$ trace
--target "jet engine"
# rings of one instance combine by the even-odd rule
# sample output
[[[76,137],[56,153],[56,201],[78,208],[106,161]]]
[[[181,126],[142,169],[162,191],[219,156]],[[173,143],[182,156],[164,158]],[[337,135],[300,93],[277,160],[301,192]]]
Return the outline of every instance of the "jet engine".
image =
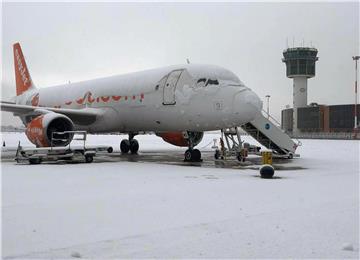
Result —
[[[53,132],[59,132],[70,131],[74,130],[74,125],[70,118],[64,115],[57,113],[51,112],[36,117],[31,120],[27,125],[25,133],[29,140],[38,147],[49,147],[51,144],[51,140],[53,136],[52,146],[65,146],[69,144],[73,138],[73,134],[69,133],[65,134],[56,134],[52,135]]]
[[[193,147],[200,143],[203,137],[204,133],[202,132],[194,132],[186,131],[184,132],[173,132],[157,133],[156,135],[161,136],[164,141],[173,145],[183,147],[188,147],[191,143],[191,147]]]

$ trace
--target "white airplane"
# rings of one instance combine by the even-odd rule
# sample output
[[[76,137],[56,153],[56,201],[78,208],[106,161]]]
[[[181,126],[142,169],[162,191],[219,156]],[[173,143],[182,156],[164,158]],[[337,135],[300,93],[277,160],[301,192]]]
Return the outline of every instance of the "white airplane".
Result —
[[[239,126],[253,120],[262,108],[262,103],[258,96],[241,82],[233,72],[217,66],[188,64],[172,66],[127,74],[55,86],[47,88],[36,88],[33,83],[19,43],[15,43],[13,47],[16,83],[16,102],[1,102],[1,110],[11,112],[16,116],[19,116],[26,127],[26,134],[29,140],[38,147],[49,147],[52,132],[59,132],[77,130],[85,130],[91,133],[103,133],[112,132],[127,133],[129,138],[121,141],[120,148],[122,153],[137,153],[139,145],[134,136],[142,132],[154,132],[165,141],[174,145],[188,147],[185,153],[185,160],[196,161],[201,159],[201,154],[199,150],[194,148],[202,139],[204,131],[217,130],[230,127]],[[55,141],[54,145],[63,146],[72,141],[72,135],[67,134],[65,140]]]

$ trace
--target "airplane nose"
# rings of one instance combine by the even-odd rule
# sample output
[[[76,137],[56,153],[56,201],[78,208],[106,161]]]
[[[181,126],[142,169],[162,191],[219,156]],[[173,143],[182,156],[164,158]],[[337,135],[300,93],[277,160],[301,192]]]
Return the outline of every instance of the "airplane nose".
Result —
[[[245,95],[246,104],[247,104],[253,107],[255,110],[260,111],[262,110],[263,103],[262,102],[260,99],[253,91],[249,90]]]
[[[234,98],[233,109],[233,114],[236,116],[241,116],[245,121],[248,120],[247,122],[251,121],[255,118],[257,114],[261,112],[262,108],[262,102],[258,96],[252,91],[248,89],[249,90],[246,90],[236,94]]]

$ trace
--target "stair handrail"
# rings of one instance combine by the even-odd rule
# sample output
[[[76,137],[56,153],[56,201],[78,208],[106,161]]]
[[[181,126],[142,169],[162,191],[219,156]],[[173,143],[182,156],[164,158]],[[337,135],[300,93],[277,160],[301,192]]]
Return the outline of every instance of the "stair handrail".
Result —
[[[263,109],[262,110],[262,111],[264,115],[265,116],[269,118],[267,119],[271,119],[271,121],[277,125],[277,126],[281,128],[281,123],[278,122],[274,117],[269,114]]]
[[[285,132],[281,127],[281,123],[280,123],[273,117],[269,114],[263,109],[262,110],[263,114],[265,113],[264,117],[265,116],[269,117],[267,118],[272,120],[270,120],[270,121],[275,124],[284,132]],[[297,143],[298,148],[300,146],[302,146],[302,142],[298,139],[294,137],[291,138],[294,139],[295,139]]]

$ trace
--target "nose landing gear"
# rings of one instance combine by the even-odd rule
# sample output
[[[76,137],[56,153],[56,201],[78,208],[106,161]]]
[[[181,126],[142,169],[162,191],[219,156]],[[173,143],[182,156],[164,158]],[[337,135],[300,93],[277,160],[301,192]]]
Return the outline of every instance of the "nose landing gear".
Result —
[[[133,137],[137,134],[130,133],[129,135],[129,139],[123,139],[120,144],[120,147],[121,153],[125,154],[129,152],[129,150],[131,154],[137,154],[137,153],[139,149],[139,145],[138,141]]]
[[[198,149],[194,149],[194,145],[195,147],[201,140],[203,136],[203,132],[185,132],[184,136],[186,139],[188,143],[188,147],[190,147],[185,151],[184,158],[185,156],[184,161],[187,162],[200,162],[202,161],[201,157],[201,153]]]
[[[184,161],[191,162],[199,162],[203,161],[201,159],[201,153],[198,149],[194,149],[188,148],[190,149],[186,150],[184,155],[185,157]]]

